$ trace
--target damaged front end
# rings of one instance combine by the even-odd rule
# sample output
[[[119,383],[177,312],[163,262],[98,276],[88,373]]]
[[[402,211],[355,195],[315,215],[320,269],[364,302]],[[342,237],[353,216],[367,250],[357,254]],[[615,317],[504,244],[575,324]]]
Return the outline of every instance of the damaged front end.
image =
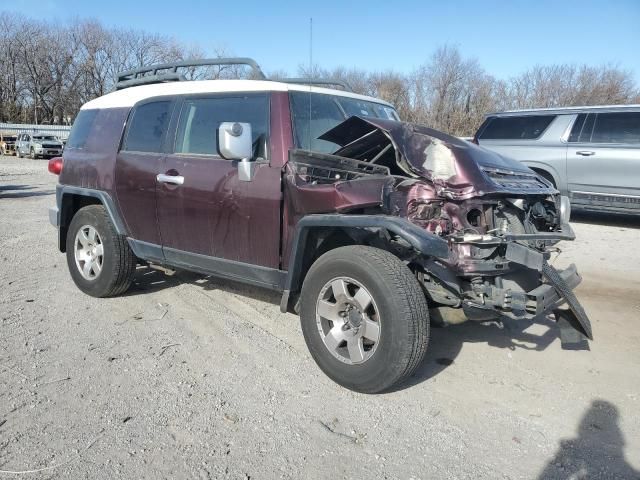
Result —
[[[367,229],[369,243],[375,245],[383,242],[405,261],[415,273],[431,303],[434,320],[449,324],[468,320],[485,321],[503,318],[535,320],[552,314],[556,314],[564,347],[584,343],[584,338],[592,339],[591,324],[572,290],[582,281],[574,265],[560,272],[548,263],[558,241],[576,238],[569,224],[569,203],[548,182],[520,163],[456,138],[422,126],[388,120],[352,117],[319,137],[341,146],[331,155],[296,150],[291,152],[286,175],[286,193],[292,224],[305,215],[327,213],[354,215],[381,215],[405,219],[431,237],[445,241],[448,248],[447,255],[418,250],[399,235],[380,229]]]

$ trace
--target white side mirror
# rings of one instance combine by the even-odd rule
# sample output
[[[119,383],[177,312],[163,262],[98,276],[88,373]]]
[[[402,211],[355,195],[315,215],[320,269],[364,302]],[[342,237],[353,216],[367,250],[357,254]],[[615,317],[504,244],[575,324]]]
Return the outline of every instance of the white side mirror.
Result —
[[[238,160],[238,177],[240,181],[252,181],[255,170],[255,164],[252,160],[253,155],[252,132],[250,123],[228,122],[224,122],[220,124],[218,131],[219,150],[222,157],[229,160]]]

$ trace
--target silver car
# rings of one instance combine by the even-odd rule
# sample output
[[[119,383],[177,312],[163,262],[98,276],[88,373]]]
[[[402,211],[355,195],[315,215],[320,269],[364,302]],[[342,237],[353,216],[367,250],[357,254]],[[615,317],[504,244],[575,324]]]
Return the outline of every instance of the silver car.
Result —
[[[41,157],[45,158],[50,157],[58,156],[62,155],[63,148],[63,144],[56,136],[52,135],[33,133],[23,133],[18,136],[16,143],[16,153],[18,157],[28,156],[33,159]]]
[[[569,196],[573,208],[635,214],[640,214],[640,105],[618,106],[578,107],[513,111],[489,114],[477,132],[473,141],[484,147],[522,162],[554,184],[562,194]]]

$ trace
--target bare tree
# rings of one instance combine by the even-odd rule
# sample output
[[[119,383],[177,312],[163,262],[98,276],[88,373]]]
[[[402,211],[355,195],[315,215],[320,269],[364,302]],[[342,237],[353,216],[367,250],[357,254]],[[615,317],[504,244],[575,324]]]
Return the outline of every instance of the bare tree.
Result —
[[[299,65],[297,76],[309,78],[318,77],[346,82],[357,93],[378,97],[395,105],[402,119],[427,125],[457,135],[471,135],[489,112],[503,109],[578,105],[640,103],[640,90],[631,73],[614,65],[591,66],[585,65],[538,65],[510,79],[500,80],[487,73],[476,59],[464,57],[456,46],[445,45],[436,49],[423,65],[408,74],[388,70],[369,71],[341,66],[329,70],[317,65]],[[113,90],[118,72],[153,64],[205,57],[209,54],[198,45],[187,45],[170,36],[128,29],[107,28],[95,20],[78,20],[65,25],[30,20],[20,15],[0,11],[0,121],[70,123],[83,103]],[[185,68],[179,72],[189,79],[208,79],[255,78],[250,67],[235,65],[216,66]],[[214,48],[211,56],[223,57],[234,56],[227,48]],[[285,78],[289,76],[286,71],[271,71],[271,78]]]

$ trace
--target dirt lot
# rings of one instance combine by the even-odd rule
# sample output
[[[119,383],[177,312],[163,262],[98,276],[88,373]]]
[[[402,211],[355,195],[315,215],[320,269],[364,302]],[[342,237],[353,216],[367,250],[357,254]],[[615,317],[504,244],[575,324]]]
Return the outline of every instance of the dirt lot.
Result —
[[[374,396],[355,394],[334,384],[321,373],[308,355],[296,316],[280,314],[277,294],[183,272],[172,279],[140,268],[135,288],[125,297],[100,300],[79,293],[69,277],[64,256],[57,251],[55,230],[48,223],[46,207],[54,204],[55,177],[46,172],[46,161],[0,157],[0,471],[47,470],[22,476],[33,478],[406,478],[640,478],[640,221],[607,216],[576,216],[574,226],[579,240],[566,244],[555,265],[576,262],[585,280],[577,292],[592,320],[595,338],[590,351],[562,351],[554,325],[466,325],[434,330],[426,360],[410,383],[393,393]],[[0,478],[18,478],[16,474],[0,473]]]

